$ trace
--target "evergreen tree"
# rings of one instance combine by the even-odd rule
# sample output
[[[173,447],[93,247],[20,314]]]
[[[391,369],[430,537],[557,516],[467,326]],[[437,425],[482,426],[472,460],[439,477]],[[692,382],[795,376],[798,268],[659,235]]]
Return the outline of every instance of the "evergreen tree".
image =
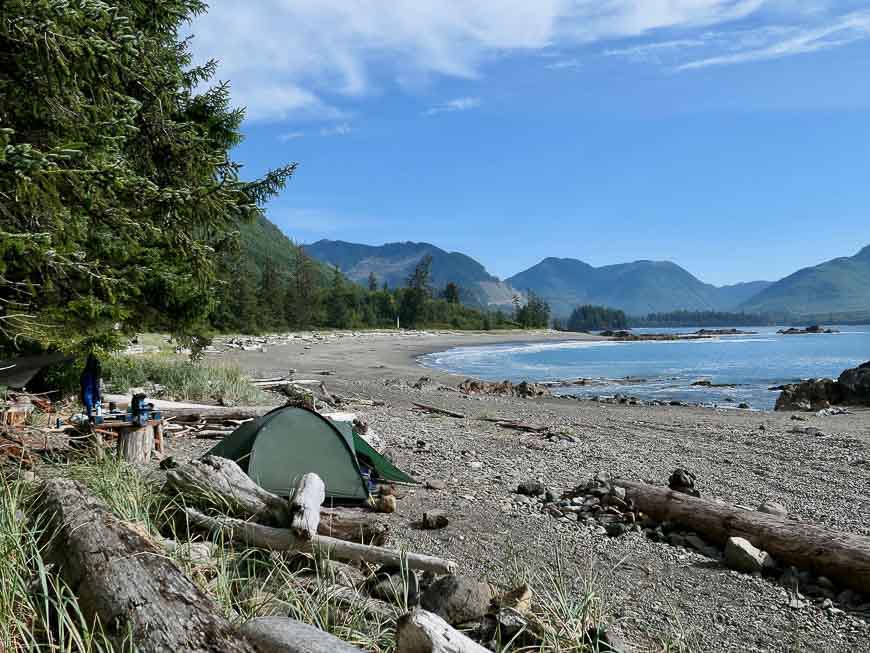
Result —
[[[458,286],[454,282],[449,282],[444,289],[443,296],[446,301],[451,304],[456,304],[460,303],[460,290]]]
[[[400,306],[400,316],[403,326],[409,327],[414,326],[423,320],[425,307],[431,295],[430,280],[430,275],[432,259],[431,255],[425,255],[415,267],[407,282],[407,288],[401,293]]]
[[[216,298],[218,253],[229,248],[238,225],[261,214],[261,204],[280,189],[295,169],[293,165],[283,167],[254,182],[243,182],[228,152],[241,141],[242,110],[232,109],[226,83],[198,92],[216,71],[214,62],[192,68],[187,41],[179,35],[185,24],[207,7],[199,0],[152,0],[144,3],[115,0],[4,0],[0,5],[0,337],[8,343],[17,338],[69,348],[116,347],[124,330],[167,329],[182,335],[200,332]]]
[[[370,272],[368,279],[368,289],[371,293],[377,291],[378,287],[378,281],[376,276],[374,272]]]
[[[257,294],[258,299],[259,323],[262,329],[269,330],[275,329],[286,324],[286,313],[284,303],[286,299],[286,288],[279,276],[278,271],[271,258],[267,258],[264,265]]]
[[[347,328],[351,326],[352,322],[352,312],[350,304],[351,293],[345,284],[344,277],[337,267],[334,270],[333,282],[330,291],[327,303],[327,321],[329,326],[335,328]]]

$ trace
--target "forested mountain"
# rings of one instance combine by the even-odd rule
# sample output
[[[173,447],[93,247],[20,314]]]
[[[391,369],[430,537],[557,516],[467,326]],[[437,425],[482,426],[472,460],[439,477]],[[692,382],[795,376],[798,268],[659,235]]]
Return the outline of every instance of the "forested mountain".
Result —
[[[372,273],[379,286],[385,283],[392,288],[404,286],[414,268],[424,256],[431,256],[431,284],[434,290],[442,290],[451,282],[460,288],[460,300],[466,304],[480,306],[510,306],[515,290],[489,273],[479,262],[461,253],[448,252],[428,243],[404,242],[389,243],[381,246],[372,246],[341,241],[322,240],[305,246],[306,252],[314,258],[332,266],[336,266],[353,281],[367,286]]]
[[[534,290],[549,302],[555,315],[566,316],[579,305],[591,304],[620,309],[631,315],[644,315],[655,312],[665,312],[683,309],[692,310],[728,310],[734,308],[754,292],[766,286],[767,282],[754,282],[719,288],[701,281],[673,262],[641,260],[630,263],[610,265],[597,268],[576,259],[548,258],[531,268],[506,280],[515,288]]]
[[[743,303],[740,308],[748,312],[787,312],[797,316],[834,314],[838,315],[853,314],[870,314],[870,246],[866,246],[854,256],[837,258],[812,267],[804,268],[778,281]]]

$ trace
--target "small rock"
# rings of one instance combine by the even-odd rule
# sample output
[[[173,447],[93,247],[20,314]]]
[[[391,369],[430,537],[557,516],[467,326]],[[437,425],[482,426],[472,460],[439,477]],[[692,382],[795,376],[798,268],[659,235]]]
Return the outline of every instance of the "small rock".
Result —
[[[469,465],[470,469],[475,470],[479,470],[483,468],[483,463],[478,461],[474,461],[469,463]]]
[[[366,589],[369,595],[375,598],[395,604],[404,605],[407,596],[407,605],[416,605],[420,598],[420,591],[417,576],[413,571],[408,570],[404,576],[398,567],[381,567],[367,584]]]
[[[607,535],[611,537],[618,537],[626,533],[627,528],[624,523],[615,522],[609,524],[605,527]]]
[[[432,530],[444,528],[450,523],[444,511],[438,510],[432,510],[424,513],[421,521],[423,528]]]
[[[546,488],[542,482],[535,480],[527,480],[518,484],[516,491],[519,494],[529,496],[540,496],[546,494]]]
[[[611,481],[611,477],[609,473],[605,472],[600,472],[595,475],[594,480],[599,483],[604,484],[609,484]]]
[[[442,491],[446,490],[447,486],[446,481],[434,479],[426,481],[425,486],[428,489]]]
[[[784,505],[778,502],[772,501],[766,501],[757,508],[758,512],[784,517],[788,516],[788,512]]]
[[[668,542],[673,546],[686,546],[686,542],[685,538],[681,535],[677,533],[671,533],[668,537]]]
[[[725,563],[729,568],[746,573],[759,573],[772,565],[772,560],[767,553],[753,546],[748,540],[738,537],[732,537],[727,540],[725,551]]]
[[[452,625],[456,625],[480,619],[488,612],[490,603],[492,599],[492,591],[490,585],[465,577],[450,574],[439,578],[432,583],[421,598],[421,604],[423,608],[438,615]]]
[[[610,491],[610,495],[624,502],[626,498],[626,491],[624,487],[613,486]]]

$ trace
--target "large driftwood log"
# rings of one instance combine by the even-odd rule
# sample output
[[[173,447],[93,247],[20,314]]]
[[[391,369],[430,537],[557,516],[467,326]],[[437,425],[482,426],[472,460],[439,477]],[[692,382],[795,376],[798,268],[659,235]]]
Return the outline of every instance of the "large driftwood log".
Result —
[[[124,524],[78,482],[55,478],[46,483],[40,500],[51,525],[46,532],[53,536],[46,557],[57,564],[64,579],[78,598],[78,605],[88,623],[97,619],[103,625],[110,640],[118,650],[126,650],[134,643],[136,650],[144,652],[183,651],[215,653],[219,651],[254,653],[255,647],[234,630],[210,598],[179,570],[162,549],[144,535]]]
[[[721,545],[733,536],[745,538],[755,546],[771,554],[777,561],[813,571],[849,588],[870,595],[870,537],[835,531],[773,515],[738,508],[658,487],[630,481],[618,480],[613,483],[626,489],[626,497],[633,501],[636,508],[659,521],[670,521],[684,526]]]
[[[346,643],[332,635],[313,626],[287,617],[258,617],[248,621],[240,629],[257,647],[259,653],[361,653],[361,650]]]
[[[118,434],[117,450],[119,458],[130,463],[146,463],[150,460],[152,451],[154,450],[154,426],[144,426],[140,428],[125,428]]]
[[[209,421],[222,421],[232,419],[247,419],[261,416],[273,410],[276,406],[228,407],[169,401],[165,400],[149,399],[148,403],[154,404],[155,410],[159,410],[166,416],[175,416],[186,421],[195,421],[203,418]],[[129,407],[130,395],[109,394],[102,397],[105,403],[112,401],[122,408]]]
[[[396,609],[386,602],[363,595],[353,588],[340,585],[323,585],[315,578],[300,577],[295,580],[302,588],[312,593],[321,590],[323,595],[328,598],[329,603],[335,606],[343,612],[348,613],[362,614],[366,619],[384,623],[397,618]]]
[[[245,474],[234,461],[214,456],[207,456],[200,460],[187,463],[167,472],[167,485],[170,490],[183,496],[188,504],[224,508],[231,506],[236,516],[276,526],[290,526],[289,504],[286,500],[263,489]],[[317,534],[379,546],[386,542],[389,531],[388,527],[371,514],[360,510],[321,508]]]
[[[320,520],[320,507],[325,499],[325,485],[323,481],[317,474],[309,473],[304,475],[297,484],[290,502],[291,522],[290,526],[296,536],[309,540],[317,534]]]
[[[278,525],[289,525],[289,506],[287,501],[267,491],[254,482],[234,461],[214,456],[206,456],[199,460],[195,460],[167,471],[167,484],[170,489],[184,497],[186,501],[198,505],[216,506],[226,512]]]
[[[186,508],[185,511],[191,524],[207,529],[213,533],[243,542],[251,546],[282,551],[297,551],[305,553],[321,552],[329,558],[346,561],[362,561],[383,565],[401,566],[403,559],[408,568],[432,571],[437,574],[452,573],[456,566],[454,562],[431,556],[413,553],[404,553],[384,548],[355,543],[319,535],[307,540],[296,537],[291,530],[274,528],[231,518],[217,518],[208,516],[192,508]]]
[[[384,523],[379,521],[369,513],[347,509],[342,510],[321,508],[320,521],[317,529],[318,534],[345,540],[378,546],[385,544],[389,534],[389,527]]]
[[[397,624],[396,637],[397,653],[491,653],[487,649],[456,630],[437,615],[419,608],[415,609],[401,618]]]

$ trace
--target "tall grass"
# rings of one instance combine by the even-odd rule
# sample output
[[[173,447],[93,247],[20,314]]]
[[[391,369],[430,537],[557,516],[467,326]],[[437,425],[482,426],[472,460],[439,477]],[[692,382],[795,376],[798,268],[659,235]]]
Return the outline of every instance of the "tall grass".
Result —
[[[251,383],[239,366],[206,362],[195,362],[161,354],[134,356],[115,354],[105,359],[102,366],[104,379],[111,390],[124,394],[132,388],[143,388],[152,396],[182,401],[221,401],[229,405],[253,405],[270,403],[269,396]]]
[[[11,652],[42,650],[56,650],[74,653],[88,653],[114,650],[100,629],[89,624],[80,611],[75,596],[62,580],[50,573],[44,564],[40,547],[43,523],[28,513],[32,500],[32,491],[25,482],[4,478],[0,482],[0,618],[0,651]]]

